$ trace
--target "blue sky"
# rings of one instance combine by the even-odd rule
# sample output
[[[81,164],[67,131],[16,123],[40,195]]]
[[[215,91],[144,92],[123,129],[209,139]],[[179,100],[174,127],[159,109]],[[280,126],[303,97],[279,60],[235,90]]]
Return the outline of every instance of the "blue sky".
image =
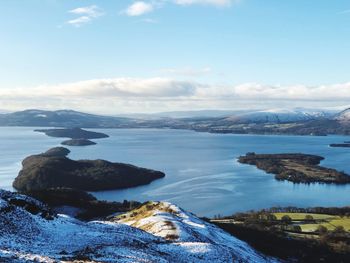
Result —
[[[350,1],[340,0],[335,1],[325,0],[242,0],[238,1],[222,0],[160,0],[138,1],[120,0],[116,1],[20,0],[2,0],[0,4],[0,96],[0,108],[19,109],[28,107],[92,109],[99,112],[115,113],[110,107],[118,107],[119,111],[160,111],[166,106],[166,110],[211,108],[216,109],[241,108],[248,103],[255,104],[257,99],[262,98],[268,107],[278,101],[284,106],[287,100],[290,106],[306,106],[305,98],[311,106],[336,106],[344,104],[350,97]],[[47,95],[47,103],[37,105],[40,95]],[[322,95],[314,101],[312,97],[324,91],[327,96]],[[339,97],[328,95],[340,89]],[[284,98],[283,93],[287,90],[290,95]],[[106,101],[106,108],[101,106],[101,101]],[[260,107],[266,106],[260,101]]]

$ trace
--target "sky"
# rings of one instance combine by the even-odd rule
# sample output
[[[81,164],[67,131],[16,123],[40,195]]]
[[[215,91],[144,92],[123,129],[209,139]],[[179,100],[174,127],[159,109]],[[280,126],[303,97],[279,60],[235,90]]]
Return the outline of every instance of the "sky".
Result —
[[[70,109],[109,114],[187,110],[220,109],[281,108],[306,107],[310,108],[341,107],[350,104],[350,2],[346,0],[152,0],[139,1],[123,0],[114,1],[93,0],[0,0],[0,110],[21,110],[30,108],[49,109]]]

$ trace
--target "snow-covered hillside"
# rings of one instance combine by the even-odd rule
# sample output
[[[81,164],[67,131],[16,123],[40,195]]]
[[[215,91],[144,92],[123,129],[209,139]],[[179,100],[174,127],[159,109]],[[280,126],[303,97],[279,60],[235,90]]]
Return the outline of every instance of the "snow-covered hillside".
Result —
[[[150,202],[140,208],[123,215],[116,217],[113,221],[130,225],[134,227],[142,229],[153,235],[169,240],[180,248],[186,249],[195,253],[188,257],[189,262],[251,262],[274,261],[271,259],[263,258],[244,242],[234,237],[215,226],[200,219],[190,213],[185,211],[170,203],[164,202]],[[205,257],[205,261],[200,259]]]
[[[121,262],[233,262],[274,262],[276,260],[262,256],[245,243],[233,237],[219,229],[168,203],[156,203],[151,207],[143,208],[147,213],[143,214],[138,210],[125,215],[123,220],[112,219],[107,221],[82,222],[64,215],[54,215],[41,203],[33,199],[13,193],[0,190],[0,262]],[[129,226],[131,224],[137,227]]]
[[[350,108],[347,109],[341,112],[335,116],[335,119],[342,122],[350,122]]]
[[[295,109],[271,109],[258,111],[254,111],[242,114],[234,115],[226,118],[225,120],[228,121],[240,123],[278,123],[297,122],[302,121],[322,119],[331,118],[335,113],[331,111],[319,110],[307,109],[297,108]]]

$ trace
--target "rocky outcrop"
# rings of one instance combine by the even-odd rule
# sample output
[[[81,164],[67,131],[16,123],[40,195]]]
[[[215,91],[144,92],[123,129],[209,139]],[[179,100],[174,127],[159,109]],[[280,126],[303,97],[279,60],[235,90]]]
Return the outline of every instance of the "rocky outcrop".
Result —
[[[23,192],[30,191],[43,190],[51,188],[64,187],[78,189],[88,191],[96,191],[117,189],[133,187],[150,183],[154,180],[164,177],[166,175],[159,171],[142,168],[128,164],[120,163],[114,163],[103,160],[72,160],[66,157],[58,156],[54,156],[43,154],[29,156],[22,161],[23,167],[13,184],[14,188]]]

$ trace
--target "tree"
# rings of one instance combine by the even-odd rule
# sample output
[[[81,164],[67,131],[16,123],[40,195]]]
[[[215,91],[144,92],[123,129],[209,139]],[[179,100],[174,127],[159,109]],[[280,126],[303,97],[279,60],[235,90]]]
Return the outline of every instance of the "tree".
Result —
[[[301,229],[300,225],[294,225],[291,227],[291,231],[300,233],[301,231],[302,233],[302,227]]]
[[[319,225],[316,231],[318,233],[321,235],[324,235],[328,233],[328,231],[327,227],[323,226],[324,225]]]
[[[274,214],[266,212],[261,213],[259,215],[259,219],[261,220],[265,220],[270,222],[272,221],[276,221],[277,219],[277,218]]]
[[[292,221],[291,217],[287,215],[283,215],[285,216],[282,216],[281,221],[285,224],[290,224]]]
[[[334,230],[333,229],[333,233],[338,234],[342,234],[346,233],[346,232],[343,226],[336,226]]]
[[[306,221],[313,221],[314,219],[312,215],[306,215],[305,218]]]

